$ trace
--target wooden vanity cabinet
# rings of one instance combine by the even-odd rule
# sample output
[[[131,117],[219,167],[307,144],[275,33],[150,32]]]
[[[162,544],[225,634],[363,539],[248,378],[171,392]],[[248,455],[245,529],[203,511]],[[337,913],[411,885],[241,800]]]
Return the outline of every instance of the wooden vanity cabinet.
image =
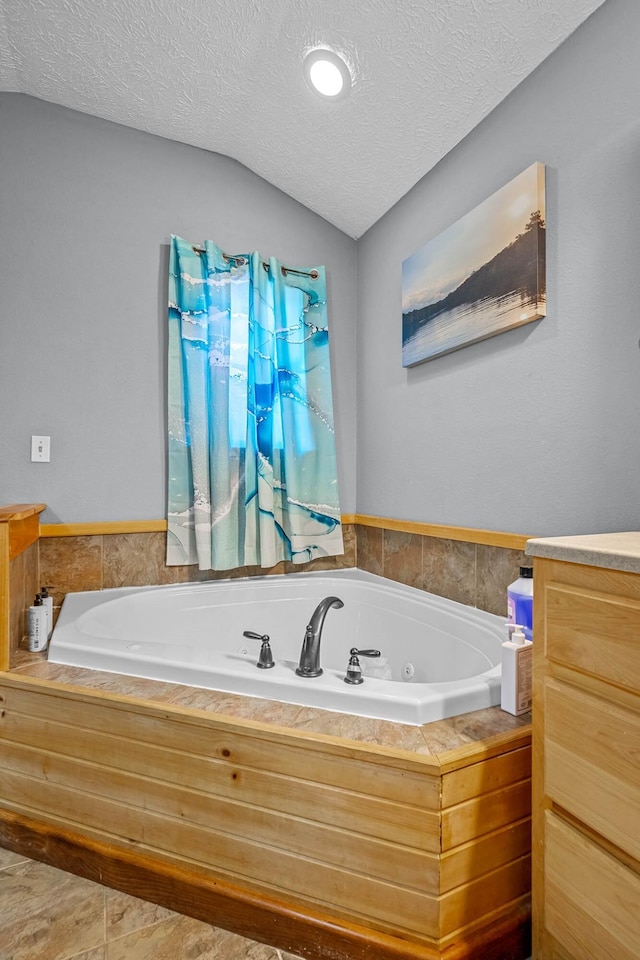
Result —
[[[533,838],[533,960],[638,960],[640,956],[640,573],[538,557],[534,558]]]

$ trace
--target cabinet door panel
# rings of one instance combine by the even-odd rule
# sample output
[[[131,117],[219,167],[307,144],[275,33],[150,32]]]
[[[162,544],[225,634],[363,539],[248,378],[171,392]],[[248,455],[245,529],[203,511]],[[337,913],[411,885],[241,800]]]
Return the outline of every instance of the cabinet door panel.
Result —
[[[640,960],[640,877],[619,862],[553,813],[546,812],[545,899],[546,928],[562,948],[578,960]]]
[[[545,595],[546,609],[545,652],[549,658],[569,667],[575,668],[629,690],[640,693],[640,601],[550,581],[546,586]]]
[[[593,829],[640,861],[640,715],[564,683],[552,680],[546,680],[544,702],[546,729],[545,757],[544,761],[546,793],[556,804],[564,808]]]

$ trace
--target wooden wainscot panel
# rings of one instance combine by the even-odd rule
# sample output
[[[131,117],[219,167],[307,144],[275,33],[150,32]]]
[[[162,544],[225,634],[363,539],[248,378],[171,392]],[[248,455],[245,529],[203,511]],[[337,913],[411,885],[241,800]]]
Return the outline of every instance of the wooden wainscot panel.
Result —
[[[43,780],[5,772],[3,786],[4,808],[72,830],[87,830],[104,842],[119,842],[123,836],[129,845],[153,855],[168,856],[184,868],[194,865],[225,881],[239,883],[257,891],[269,888],[277,895],[290,895],[297,903],[306,902],[331,910],[336,916],[350,916],[384,929],[394,929],[425,936],[437,936],[438,920],[437,900],[417,891],[294,854],[286,850],[227,836],[219,831],[194,824],[188,820],[160,816],[146,809],[119,803]]]
[[[79,692],[77,688],[13,675],[10,679],[0,677],[0,686],[5,688],[6,702],[18,713],[47,720],[63,720],[71,726],[100,731],[143,743],[162,745],[181,754],[186,750],[198,756],[220,759],[230,765],[240,765],[288,775],[294,768],[297,777],[435,811],[439,810],[440,781],[438,764],[402,751],[388,751],[366,744],[356,746],[345,741],[341,743],[332,738],[169,705],[163,706],[147,701],[94,691]]]
[[[623,707],[590,695],[569,685],[550,680],[545,687],[546,742],[545,747],[545,773],[546,791],[550,798],[596,831],[640,860],[640,845],[638,797],[640,793],[640,711],[633,713]]]
[[[12,774],[34,781],[41,779],[63,786],[76,793],[106,799],[136,809],[140,807],[161,817],[201,826],[204,832],[215,823],[215,832],[222,835],[216,847],[216,862],[220,862],[225,846],[244,848],[245,842],[261,844],[253,862],[259,860],[264,845],[392,882],[402,877],[402,885],[438,893],[438,857],[398,843],[378,840],[370,835],[366,819],[362,818],[346,829],[336,827],[329,807],[310,806],[308,819],[290,815],[284,799],[281,805],[283,812],[264,808],[259,791],[252,794],[250,803],[213,796],[205,791],[184,787],[179,783],[129,774],[96,764],[8,743],[3,746],[3,763],[8,785]],[[283,794],[289,795],[289,786],[285,782]],[[208,863],[202,850],[199,859]],[[40,788],[34,786],[37,797]],[[236,869],[231,864],[224,869]],[[150,843],[148,831],[145,836]]]
[[[121,737],[52,720],[45,721],[8,709],[3,720],[3,735],[5,739],[46,752],[70,753],[79,760],[90,761],[99,756],[101,765],[121,771],[181,784],[219,798],[251,803],[257,795],[263,808],[276,811],[284,809],[293,816],[328,819],[334,826],[348,830],[361,830],[364,822],[371,837],[406,844],[421,850],[439,851],[440,814],[419,807],[303,779],[300,775],[286,777],[219,758],[202,757],[188,750],[182,751],[132,740],[123,741]]]
[[[571,958],[586,957],[611,958],[615,960],[638,960],[640,953],[640,877],[551,812],[546,813],[545,905],[546,923],[551,934]]]
[[[446,808],[461,802],[475,798],[483,794],[492,792],[519,781],[530,778],[531,773],[531,745],[488,758],[442,775],[442,807]]]
[[[270,748],[266,751],[259,731],[206,716],[207,723],[145,704],[120,703],[109,710],[101,697],[69,696],[4,681],[6,703],[1,721],[4,807],[75,831],[88,830],[102,840],[125,842],[184,864],[193,863],[230,882],[240,882],[255,890],[271,888],[296,900],[323,906],[340,916],[351,915],[376,927],[428,938],[438,937],[438,856],[423,849],[437,844],[438,813],[379,796],[381,783],[400,796],[400,786],[391,789],[392,779],[404,780],[402,765],[385,767],[378,753],[292,735],[271,727],[268,734]],[[388,831],[393,841],[374,837],[363,807],[377,813],[377,825]],[[307,805],[294,814],[288,808],[299,786],[307,789]],[[349,782],[349,787],[317,783],[318,769],[336,776]],[[259,763],[273,764],[276,753],[277,774],[259,769]],[[201,783],[194,782],[193,761],[200,761]],[[261,787],[269,782],[269,805],[265,806]],[[343,825],[338,827],[333,816],[334,805]]]
[[[527,894],[530,888],[531,856],[527,855],[504,865],[481,878],[462,885],[442,896],[440,903],[440,937],[444,938],[468,924],[493,912],[501,907],[510,903],[516,898]]]
[[[498,790],[442,810],[442,848],[444,852],[515,821],[528,817],[531,812],[531,780],[529,778]]]
[[[531,847],[531,819],[527,817],[514,823],[510,823],[500,829],[460,845],[442,854],[440,865],[440,891],[445,893],[492,872],[500,866],[529,854]]]
[[[0,808],[0,842],[8,848],[24,853],[92,880],[256,940],[272,943],[276,940],[279,948],[313,960],[437,960],[442,956],[436,946],[408,937],[402,938],[372,929],[368,924],[358,924],[351,918],[338,919],[322,910],[279,898],[271,888],[256,894],[240,885],[220,880],[190,864],[184,866],[139,849],[127,849],[117,844],[104,842],[86,833],[76,833],[59,824],[49,825]],[[510,944],[520,928],[519,918],[509,916],[490,928],[492,942]],[[450,960],[466,960],[479,954],[455,951]],[[483,957],[512,957],[512,953],[492,951]],[[486,942],[487,934],[477,934],[476,944]]]

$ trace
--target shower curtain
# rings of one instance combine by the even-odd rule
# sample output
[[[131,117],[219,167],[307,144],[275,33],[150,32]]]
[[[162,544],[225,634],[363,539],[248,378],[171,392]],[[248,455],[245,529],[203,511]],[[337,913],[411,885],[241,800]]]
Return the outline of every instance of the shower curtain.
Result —
[[[169,274],[168,420],[169,458],[167,564],[198,564],[200,569],[226,570],[252,564],[270,568],[283,559],[301,563],[317,557],[343,554],[334,439],[324,268],[285,268],[273,257],[266,264],[258,252],[230,258],[210,240],[201,248],[172,235]]]

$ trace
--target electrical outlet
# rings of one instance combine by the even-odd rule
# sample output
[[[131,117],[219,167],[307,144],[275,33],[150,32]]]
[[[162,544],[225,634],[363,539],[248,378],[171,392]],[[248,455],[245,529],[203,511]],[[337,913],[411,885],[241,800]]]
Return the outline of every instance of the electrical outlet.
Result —
[[[50,436],[31,436],[31,462],[50,462]]]

